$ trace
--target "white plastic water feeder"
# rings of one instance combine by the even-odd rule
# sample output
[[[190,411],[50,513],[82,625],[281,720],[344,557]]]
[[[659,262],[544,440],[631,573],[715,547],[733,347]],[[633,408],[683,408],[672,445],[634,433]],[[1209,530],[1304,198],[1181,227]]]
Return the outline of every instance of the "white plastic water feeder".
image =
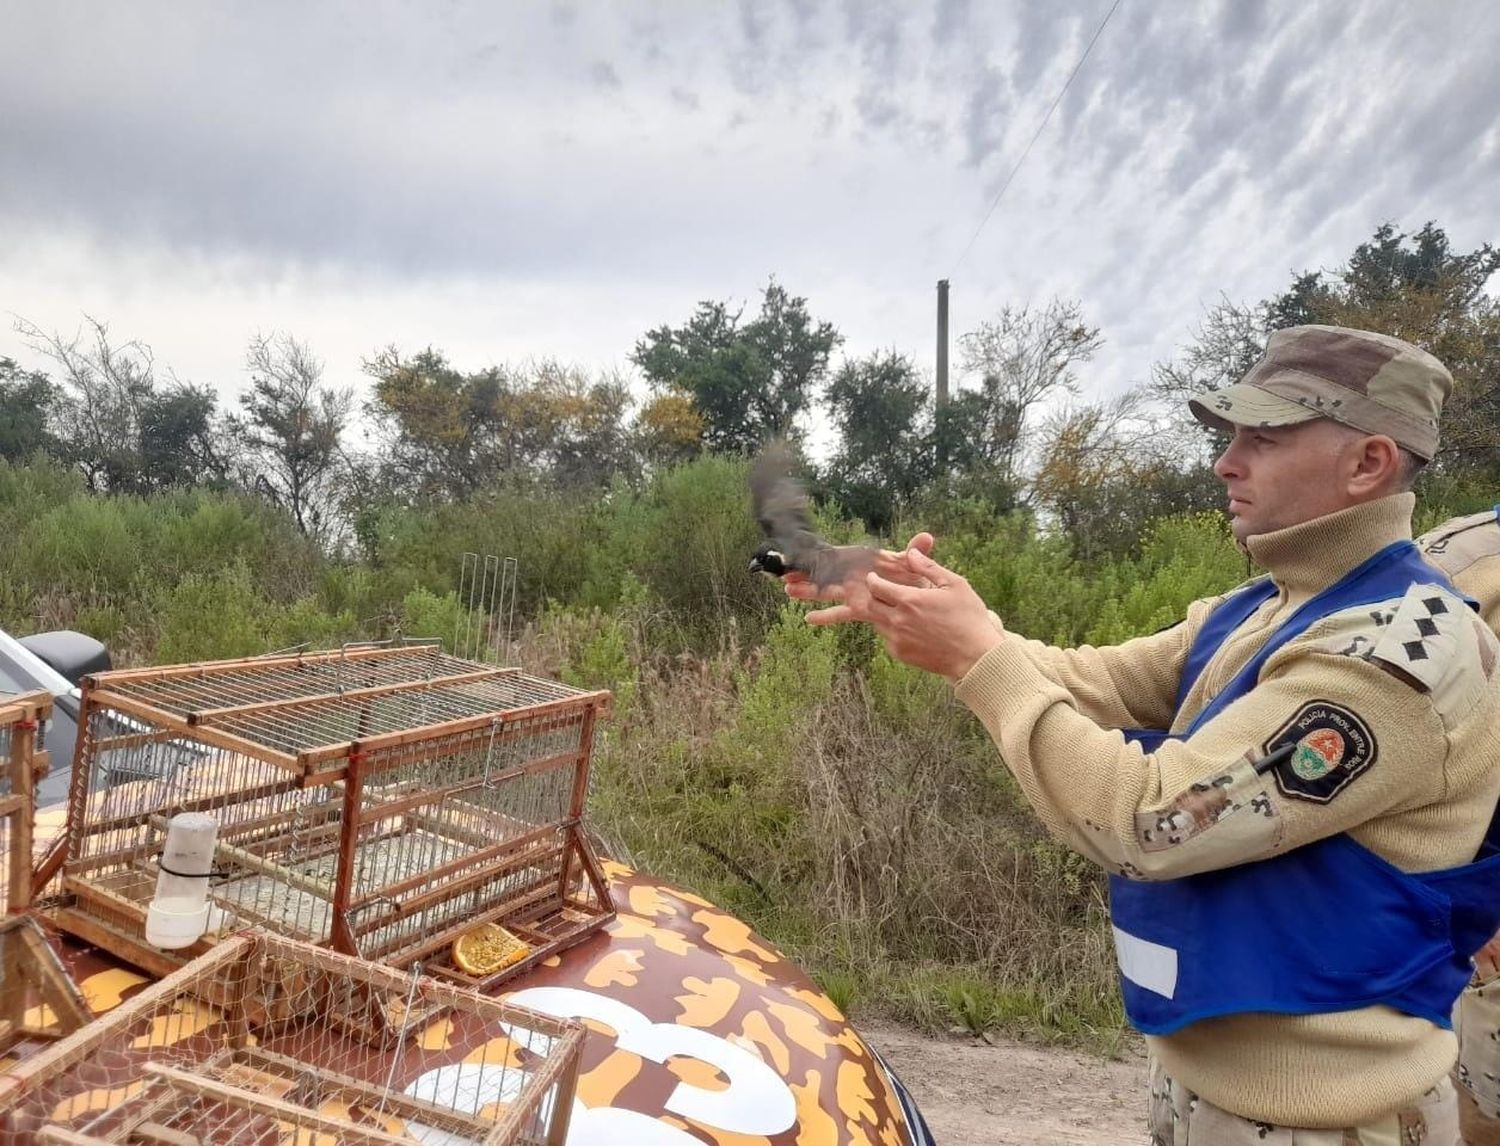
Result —
[[[170,820],[160,861],[156,890],[147,912],[144,935],[148,944],[165,949],[177,949],[189,946],[202,936],[208,926],[210,906],[207,901],[208,878],[211,871],[217,827],[215,818],[205,813],[178,813]]]

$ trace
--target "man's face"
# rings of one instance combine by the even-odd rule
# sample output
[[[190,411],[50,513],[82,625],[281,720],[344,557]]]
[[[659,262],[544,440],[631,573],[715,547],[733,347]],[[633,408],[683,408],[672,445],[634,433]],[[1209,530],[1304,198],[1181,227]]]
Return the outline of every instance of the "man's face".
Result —
[[[1261,428],[1237,427],[1229,445],[1214,464],[1214,471],[1225,484],[1233,535],[1239,540],[1299,524],[1356,504],[1348,489],[1347,478],[1354,465],[1351,452],[1357,450],[1364,435],[1322,418],[1290,426]]]

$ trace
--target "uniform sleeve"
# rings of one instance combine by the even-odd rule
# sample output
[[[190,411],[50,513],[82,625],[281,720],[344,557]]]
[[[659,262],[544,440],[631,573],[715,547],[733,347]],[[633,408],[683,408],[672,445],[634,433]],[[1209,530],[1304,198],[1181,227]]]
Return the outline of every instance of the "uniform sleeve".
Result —
[[[1492,631],[1500,636],[1500,551],[1492,555],[1478,559],[1453,578],[1455,585],[1478,602],[1480,609],[1480,616]]]
[[[1024,793],[1049,831],[1112,872],[1136,878],[1167,879],[1252,861],[1348,830],[1395,808],[1441,797],[1448,746],[1445,724],[1428,693],[1390,671],[1334,626],[1287,645],[1268,661],[1254,690],[1229,705],[1187,740],[1169,741],[1150,754],[1089,718],[1069,690],[1040,670],[1028,643],[1010,634],[957,684],[957,695],[982,720]],[[1286,745],[1291,760],[1263,774],[1253,764]]]
[[[1184,621],[1157,633],[1107,647],[1084,646],[1063,650],[1035,640],[1021,641],[1021,649],[1047,679],[1068,692],[1078,712],[1105,728],[1168,729],[1175,713],[1177,691],[1183,667],[1199,627],[1222,598],[1193,602]]]
[[[1500,636],[1500,522],[1493,511],[1466,518],[1452,519],[1420,538],[1417,543],[1427,560],[1450,576],[1456,587],[1478,601],[1480,616],[1492,631]]]

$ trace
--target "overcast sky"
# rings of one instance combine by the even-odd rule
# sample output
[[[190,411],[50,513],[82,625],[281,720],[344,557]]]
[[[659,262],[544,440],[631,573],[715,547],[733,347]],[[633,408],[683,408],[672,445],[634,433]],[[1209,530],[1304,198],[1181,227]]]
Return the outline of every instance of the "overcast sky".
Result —
[[[935,280],[951,276],[955,336],[1007,303],[1074,295],[1108,340],[1088,377],[1099,395],[1126,387],[1174,349],[1220,293],[1248,302],[1284,287],[1293,271],[1338,264],[1384,220],[1411,230],[1434,218],[1462,249],[1500,238],[1500,5],[1488,0],[1122,1],[1062,105],[967,256],[959,257],[1112,0],[716,3],[712,0],[443,3],[125,3],[0,0],[0,353],[42,367],[11,329],[12,315],[70,332],[85,312],[146,343],[184,379],[237,392],[249,336],[283,330],[312,344],[333,383],[363,385],[359,362],[382,346],[439,347],[463,370],[546,355],[594,368],[622,367],[645,329],[686,319],[699,299],[751,300],[772,275],[843,332],[848,356],[894,346],[931,368]]]

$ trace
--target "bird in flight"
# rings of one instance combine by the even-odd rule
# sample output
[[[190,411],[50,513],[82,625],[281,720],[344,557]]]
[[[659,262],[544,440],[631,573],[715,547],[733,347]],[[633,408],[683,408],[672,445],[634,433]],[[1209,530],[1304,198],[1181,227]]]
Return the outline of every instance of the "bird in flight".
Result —
[[[769,442],[756,459],[749,474],[753,512],[765,538],[750,560],[749,570],[779,577],[790,572],[801,572],[818,587],[840,584],[873,569],[879,550],[867,545],[832,545],[818,536],[813,527],[807,494],[801,482],[793,475],[792,458],[784,440]]]

